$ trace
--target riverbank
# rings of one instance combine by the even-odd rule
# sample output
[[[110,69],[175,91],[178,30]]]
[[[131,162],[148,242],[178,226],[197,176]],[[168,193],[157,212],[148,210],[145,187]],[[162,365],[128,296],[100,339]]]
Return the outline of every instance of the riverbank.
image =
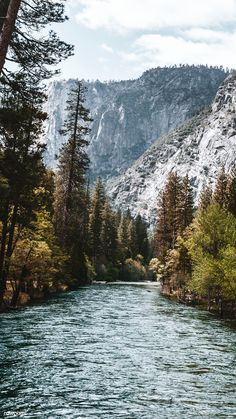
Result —
[[[43,301],[56,295],[70,291],[75,288],[70,288],[68,284],[62,283],[50,285],[48,287],[44,287],[38,288],[39,287],[32,288],[27,291],[26,289],[22,290],[22,289],[17,290],[13,289],[12,285],[11,283],[7,283],[6,291],[5,291],[3,307],[1,308],[0,313],[2,313],[13,310],[17,310],[18,308],[26,306],[31,305],[38,302]]]
[[[2,314],[7,311],[16,310],[21,307],[32,305],[41,301],[43,301],[56,296],[60,294],[72,291],[78,290],[85,285],[88,286],[93,285],[124,286],[143,286],[159,288],[159,283],[154,281],[103,281],[91,281],[91,283],[76,286],[73,283],[73,286],[69,286],[68,284],[62,283],[56,285],[52,285],[46,288],[38,289],[39,288],[31,289],[29,293],[21,290],[20,289],[16,303],[14,306],[11,304],[14,294],[11,283],[7,283],[7,289],[5,295],[4,306],[1,311]]]
[[[160,282],[160,293],[167,298],[175,301],[179,303],[191,306],[195,306],[200,309],[219,315],[221,317],[236,319],[236,300],[223,300],[220,298],[217,299],[210,296],[202,296],[180,287],[172,287],[168,284]]]

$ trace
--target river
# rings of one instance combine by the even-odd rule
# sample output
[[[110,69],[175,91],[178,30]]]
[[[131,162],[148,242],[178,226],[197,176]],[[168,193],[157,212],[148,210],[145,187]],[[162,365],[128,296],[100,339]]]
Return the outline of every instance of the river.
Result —
[[[111,419],[116,418],[139,419],[236,418],[236,362],[235,328],[229,323],[215,317],[206,312],[174,303],[161,296],[157,287],[147,286],[93,285],[79,290],[58,296],[43,303],[0,315],[0,418],[26,418]]]

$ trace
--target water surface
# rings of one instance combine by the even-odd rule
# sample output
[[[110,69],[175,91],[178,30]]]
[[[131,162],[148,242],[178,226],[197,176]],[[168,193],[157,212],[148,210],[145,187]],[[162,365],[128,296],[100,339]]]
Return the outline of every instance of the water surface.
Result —
[[[75,292],[61,295],[41,304],[5,314],[0,316],[0,417],[15,417],[26,418],[111,419],[116,418],[141,419],[236,418],[236,350],[235,330],[228,323],[197,309],[173,303],[160,296],[158,288],[150,286],[126,286],[94,285]]]

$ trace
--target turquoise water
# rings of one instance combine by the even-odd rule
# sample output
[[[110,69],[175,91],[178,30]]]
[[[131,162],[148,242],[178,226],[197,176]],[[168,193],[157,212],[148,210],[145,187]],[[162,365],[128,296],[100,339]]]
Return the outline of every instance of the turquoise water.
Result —
[[[44,303],[9,313],[0,316],[0,418],[89,418],[163,419],[210,418],[236,418],[236,348],[235,329],[228,323],[196,309],[173,303],[160,296],[158,288],[150,286],[125,286],[96,285],[56,297]]]

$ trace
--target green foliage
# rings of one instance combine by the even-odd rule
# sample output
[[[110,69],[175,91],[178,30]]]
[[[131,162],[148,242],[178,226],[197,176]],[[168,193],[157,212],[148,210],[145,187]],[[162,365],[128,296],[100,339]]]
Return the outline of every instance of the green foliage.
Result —
[[[107,200],[104,205],[102,216],[101,239],[101,244],[102,252],[108,262],[110,262],[115,263],[117,259],[117,247],[118,243],[116,223],[115,215],[112,210]]]
[[[198,208],[202,211],[202,210],[206,210],[208,207],[212,202],[212,188],[208,185],[204,185],[201,192]]]
[[[207,298],[209,309],[212,302],[217,305],[222,313],[223,302],[229,302],[231,309],[236,302],[236,188],[236,173],[234,167],[228,175],[222,167],[219,174],[214,191],[208,186],[204,186],[200,196],[198,211],[193,219],[193,204],[192,193],[188,177],[181,179],[175,174],[170,175],[165,188],[161,194],[159,214],[156,233],[154,240],[157,250],[158,258],[153,267],[157,273],[157,278],[161,280],[163,292],[170,294],[174,292],[180,299],[192,301],[197,299],[201,301]]]
[[[222,208],[228,209],[229,200],[228,191],[228,177],[225,171],[224,167],[223,167],[220,172],[217,181],[214,191],[213,196],[213,202],[217,204]]]
[[[135,233],[133,242],[136,247],[135,248],[136,253],[133,250],[133,256],[135,256],[139,254],[143,256],[145,262],[147,262],[149,255],[149,245],[147,227],[146,223],[142,218],[140,214],[138,214],[134,222],[135,229]]]
[[[36,95],[40,95],[42,86],[40,85],[43,80],[50,78],[53,74],[58,74],[59,70],[51,68],[73,54],[73,47],[65,42],[61,41],[55,32],[52,28],[52,24],[64,22],[66,19],[64,1],[60,1],[56,2],[52,0],[22,0],[12,35],[8,50],[7,59],[1,76],[1,83],[11,88],[11,90],[19,92],[30,100],[35,100]],[[11,65],[13,61],[16,65]]]
[[[194,207],[193,206],[193,193],[188,176],[182,178],[177,175],[177,173],[170,173],[164,189],[161,194],[159,201],[158,217],[154,241],[154,246],[156,250],[156,254],[160,260],[164,261],[165,257],[169,249],[174,249],[176,242],[178,236],[183,234],[184,230],[191,222],[193,218]]]
[[[88,234],[88,223],[89,203],[86,182],[86,173],[88,168],[89,160],[85,149],[88,145],[87,136],[89,129],[88,124],[91,120],[89,116],[89,110],[83,107],[85,90],[80,82],[75,82],[75,86],[71,90],[69,98],[67,102],[67,110],[68,114],[63,126],[62,133],[67,139],[66,143],[62,147],[59,159],[59,168],[56,183],[54,209],[55,213],[54,215],[56,230],[60,246],[70,255],[70,265],[71,275],[76,278],[81,283],[86,282],[87,270],[85,254],[87,250]]]
[[[92,257],[95,265],[99,257],[102,253],[102,239],[101,237],[103,221],[104,210],[105,200],[105,193],[103,185],[100,176],[97,180],[92,197],[91,202],[90,210],[89,229],[89,234],[91,250]],[[104,227],[105,229],[105,224]]]
[[[189,284],[191,288],[200,294],[205,295],[210,291],[216,296],[219,295],[225,299],[236,298],[236,263],[235,259],[236,251],[236,220],[234,216],[223,209],[217,204],[212,204],[204,211],[200,213],[194,221],[191,228],[192,233],[190,238],[186,241],[186,245],[189,251],[193,264],[193,274],[192,279]]]
[[[96,279],[99,281],[114,282],[118,280],[119,278],[119,269],[111,264],[102,264],[99,269],[99,273]]]
[[[52,289],[58,286],[58,277],[62,278],[62,274],[67,257],[62,253],[60,249],[56,244],[55,233],[50,214],[47,211],[43,210],[35,214],[35,220],[30,227],[18,232],[18,239],[13,251],[9,268],[9,278],[12,288],[13,294],[12,305],[16,305],[19,297],[20,291],[25,290],[33,299],[36,293]]]
[[[144,281],[148,279],[149,279],[149,277],[146,269],[142,264],[142,263],[139,258],[135,260],[130,258],[129,258],[125,260],[121,274],[121,279],[127,281]]]
[[[228,177],[227,189],[228,201],[228,211],[230,211],[236,218],[236,168],[234,167],[231,171]]]

